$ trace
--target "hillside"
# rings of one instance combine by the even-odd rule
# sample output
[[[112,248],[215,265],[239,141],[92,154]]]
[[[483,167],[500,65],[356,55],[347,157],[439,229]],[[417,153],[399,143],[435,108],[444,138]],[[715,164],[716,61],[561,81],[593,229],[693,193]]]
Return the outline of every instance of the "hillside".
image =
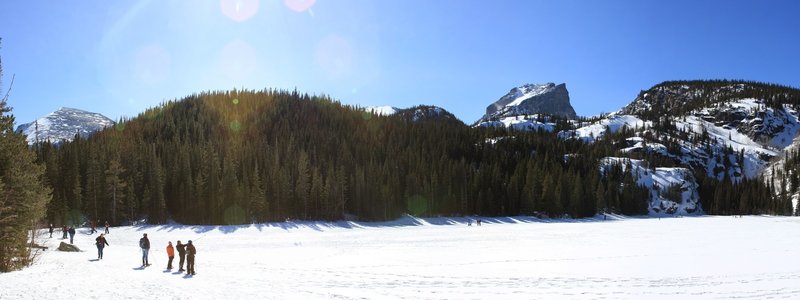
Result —
[[[353,218],[361,220],[386,220],[407,213],[423,216],[484,214],[499,215],[541,212],[550,215],[592,216],[595,212],[594,198],[570,202],[567,198],[583,195],[565,193],[555,200],[543,200],[554,192],[571,190],[570,179],[593,165],[572,166],[550,176],[535,169],[562,168],[560,158],[564,149],[578,148],[579,144],[536,134],[520,133],[517,141],[489,145],[482,142],[494,132],[471,129],[444,111],[430,107],[418,107],[390,116],[372,115],[326,98],[279,91],[233,91],[193,95],[150,110],[94,135],[56,147],[44,143],[37,151],[47,167],[47,178],[54,190],[48,218],[56,223],[80,223],[87,219],[103,219],[118,224],[146,217],[149,222],[160,223],[170,219],[188,223],[234,224],[256,221],[293,219],[330,220]],[[541,189],[542,182],[566,182],[559,190]],[[530,198],[522,199],[526,173],[537,174],[528,180]],[[534,147],[545,157],[521,155]],[[587,194],[597,183],[585,187]]]
[[[374,110],[345,106],[332,99],[284,91],[236,91],[203,93],[168,102],[94,135],[55,147],[46,142],[37,149],[54,193],[47,218],[56,223],[81,223],[88,219],[103,219],[118,225],[143,218],[154,224],[174,220],[185,223],[234,224],[292,219],[309,220],[389,220],[408,213],[416,216],[515,215],[590,217],[601,211],[629,214],[740,214],[745,213],[792,214],[790,197],[774,196],[775,186],[759,179],[766,166],[787,148],[799,133],[796,90],[779,86],[723,81],[729,88],[719,88],[717,82],[678,82],[661,84],[641,93],[631,105],[616,113],[600,118],[571,120],[545,114],[508,116],[496,121],[499,125],[469,127],[445,110],[431,105],[406,109]],[[680,99],[683,107],[695,107],[684,114],[661,111],[672,107]],[[609,166],[608,157],[641,161],[631,168],[621,159]],[[710,84],[714,101],[699,97]],[[788,181],[797,172],[785,171]],[[651,97],[661,91],[670,97]]]

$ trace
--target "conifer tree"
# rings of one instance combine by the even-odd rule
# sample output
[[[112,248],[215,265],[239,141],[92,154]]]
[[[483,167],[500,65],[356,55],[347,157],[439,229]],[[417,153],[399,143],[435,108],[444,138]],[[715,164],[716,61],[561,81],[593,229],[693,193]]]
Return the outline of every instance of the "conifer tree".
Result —
[[[44,167],[35,163],[36,155],[28,146],[25,136],[14,132],[14,116],[10,114],[11,108],[6,104],[11,86],[5,94],[0,88],[0,129],[0,272],[6,272],[18,269],[30,263],[30,245],[27,244],[29,237],[32,244],[39,221],[45,216],[47,204],[50,200],[50,190],[41,183],[44,173]],[[0,78],[2,78],[2,60],[0,60]]]

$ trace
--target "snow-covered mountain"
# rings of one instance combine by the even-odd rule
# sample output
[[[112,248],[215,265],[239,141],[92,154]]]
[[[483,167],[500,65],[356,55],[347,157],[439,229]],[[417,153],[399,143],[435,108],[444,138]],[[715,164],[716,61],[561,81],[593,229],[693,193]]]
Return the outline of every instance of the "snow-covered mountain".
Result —
[[[659,215],[662,214],[679,214],[683,215],[687,214],[702,213],[698,191],[699,184],[697,182],[690,169],[679,167],[648,167],[648,161],[617,157],[608,157],[601,160],[601,172],[613,165],[618,165],[622,167],[625,172],[628,167],[633,169],[638,185],[646,187],[650,192],[650,199],[648,207],[651,214]]]
[[[615,113],[587,119],[573,119],[557,124],[545,116],[523,109],[521,104],[555,92],[561,85],[528,85],[513,89],[505,96],[487,108],[487,113],[474,127],[498,127],[519,130],[542,130],[551,132],[558,130],[557,137],[564,140],[575,139],[591,145],[611,137],[612,147],[620,157],[603,159],[599,164],[606,165],[623,160],[636,170],[639,184],[648,187],[651,193],[650,213],[675,213],[686,214],[701,210],[698,194],[699,181],[692,174],[704,173],[706,177],[736,182],[763,176],[781,197],[793,198],[795,208],[800,197],[799,168],[792,167],[800,160],[800,126],[800,91],[789,87],[754,82],[721,80],[717,81],[682,81],[664,82],[640,93],[632,102]],[[680,201],[666,200],[663,195],[669,189],[673,199],[680,193]]]
[[[424,105],[420,105],[409,108],[398,108],[391,106],[372,106],[364,108],[365,112],[383,116],[398,116],[406,118],[413,122],[428,121],[436,120],[455,121],[461,122],[454,115],[445,109],[437,106]]]
[[[531,115],[538,115],[542,114],[551,115],[555,115],[574,119],[577,115],[570,103],[568,91],[565,84],[544,83],[546,84],[528,84],[511,89],[508,93],[486,108],[486,114],[474,124],[477,126],[494,126],[516,124],[509,119],[519,120],[523,118],[527,120],[531,120]],[[542,122],[535,121],[530,124],[537,124]]]
[[[800,194],[798,187],[797,149],[800,149],[800,115],[798,111],[800,100],[800,91],[786,87],[748,82],[706,81],[665,82],[643,92],[631,103],[618,112],[586,124],[576,124],[577,128],[559,132],[559,137],[566,139],[574,138],[593,143],[610,133],[618,133],[624,128],[629,129],[621,136],[626,142],[617,144],[620,155],[638,157],[656,156],[666,158],[683,167],[703,172],[710,178],[738,182],[745,179],[763,178],[779,197],[785,197],[793,200],[793,206],[797,207]]]
[[[17,127],[17,131],[27,135],[27,140],[30,145],[38,141],[44,141],[59,142],[63,140],[69,141],[73,139],[76,133],[84,137],[94,132],[114,124],[114,121],[100,114],[72,108],[61,107],[56,111],[34,121],[26,124],[22,124]]]

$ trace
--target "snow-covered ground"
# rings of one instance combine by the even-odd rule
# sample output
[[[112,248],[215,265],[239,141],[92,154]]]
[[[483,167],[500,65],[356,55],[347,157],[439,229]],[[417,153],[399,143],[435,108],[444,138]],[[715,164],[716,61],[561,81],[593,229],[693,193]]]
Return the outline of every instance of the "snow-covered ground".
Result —
[[[800,218],[751,216],[742,218],[724,217],[703,217],[552,221],[521,217],[485,219],[483,226],[467,226],[464,219],[406,219],[385,223],[282,223],[242,226],[183,226],[177,225],[112,228],[103,260],[95,261],[94,236],[80,228],[75,243],[86,251],[79,254],[46,250],[35,265],[22,271],[0,274],[0,299],[395,299],[615,299],[800,298],[800,234]],[[165,244],[178,239],[193,241],[197,248],[197,276],[191,277],[166,269]],[[140,253],[136,243],[143,233],[148,233],[154,248],[151,252],[152,267],[140,269]],[[52,247],[60,242],[59,238],[44,238],[44,243]]]

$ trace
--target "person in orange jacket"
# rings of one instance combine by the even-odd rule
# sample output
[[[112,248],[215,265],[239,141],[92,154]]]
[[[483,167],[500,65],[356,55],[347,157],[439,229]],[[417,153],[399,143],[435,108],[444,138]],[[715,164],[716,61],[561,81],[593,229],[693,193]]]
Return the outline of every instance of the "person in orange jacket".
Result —
[[[171,242],[171,240],[166,247],[168,258],[169,258],[168,263],[167,270],[171,270],[173,267],[172,268],[172,264],[174,257],[174,248]]]

